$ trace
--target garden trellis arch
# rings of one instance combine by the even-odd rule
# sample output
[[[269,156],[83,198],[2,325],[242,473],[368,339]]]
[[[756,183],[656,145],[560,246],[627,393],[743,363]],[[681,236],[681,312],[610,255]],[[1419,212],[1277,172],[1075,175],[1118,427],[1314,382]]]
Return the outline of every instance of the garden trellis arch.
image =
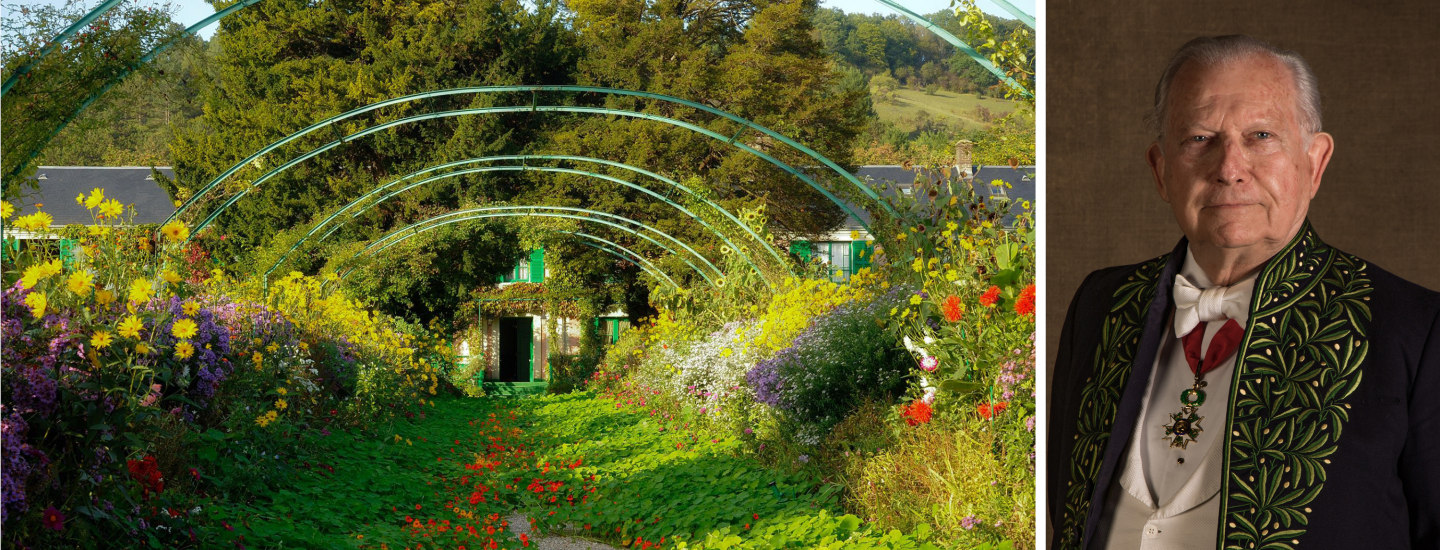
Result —
[[[218,11],[184,30],[176,36],[146,53],[129,68],[117,75],[110,78],[102,88],[86,97],[72,113],[60,121],[47,137],[25,155],[26,161],[16,166],[10,175],[16,175],[38,156],[51,141],[93,103],[115,86],[141,67],[149,63],[187,36],[193,35],[200,30],[229,15],[262,0],[242,0],[233,5]],[[49,52],[42,52],[41,56],[29,64],[16,71],[0,88],[0,96],[7,92],[16,80],[36,64]],[[81,18],[81,23],[87,23],[93,19]],[[62,41],[70,36],[62,32],[65,37]],[[111,0],[118,4],[122,0]]]
[[[728,112],[691,101],[655,93],[589,86],[552,85],[540,86],[524,85],[520,86],[491,86],[458,88],[418,93],[373,103],[323,120],[270,144],[229,168],[182,204],[166,221],[178,219],[196,203],[241,169],[272,151],[303,136],[353,117],[391,105],[450,95],[528,92],[532,93],[532,103],[527,106],[487,107],[444,111],[415,115],[376,125],[339,138],[292,159],[260,176],[210,214],[192,233],[191,240],[221,213],[262,183],[305,161],[342,144],[386,129],[426,120],[473,115],[530,112],[569,112],[621,116],[656,121],[687,129],[725,143],[766,161],[806,183],[861,223],[868,233],[870,227],[849,206],[800,170],[765,153],[737,141],[744,132],[753,130],[775,139],[817,161],[849,182],[892,215],[896,215],[895,209],[869,186],[826,157],[779,133]],[[728,137],[695,124],[654,114],[607,108],[535,104],[538,92],[570,92],[611,94],[647,98],[679,104],[719,116],[741,125],[741,131]]]
[[[69,116],[61,121],[46,140],[28,154],[28,160],[15,168],[14,174],[24,169],[57,134],[108,90],[186,36],[194,34],[225,17],[256,4],[261,0],[243,0],[221,10],[185,29],[180,35],[148,52],[131,68],[111,78],[104,87],[89,97]],[[990,72],[1027,96],[1031,95],[971,46],[917,13],[892,0],[875,0],[894,9],[954,46]],[[107,0],[49,41],[37,57],[11,74],[0,87],[0,97],[7,93],[20,78],[45,58],[60,44],[67,41],[81,28],[90,23],[110,9],[119,5],[123,0]],[[991,0],[1017,18],[1030,29],[1035,30],[1036,24],[1033,17],[1018,9],[1005,0]]]
[[[578,231],[571,231],[555,229],[544,229],[549,232],[572,235],[596,241],[604,244],[599,244],[586,241],[576,241],[580,244],[606,252],[618,258],[635,264],[659,280],[663,280],[678,291],[681,287],[672,279],[642,255],[630,249],[601,237]],[[477,218],[462,218],[455,220],[450,220],[420,229],[416,232],[407,234],[382,246],[375,254],[383,251],[421,233],[455,223],[467,221],[472,221]],[[347,277],[356,267],[353,266],[340,276],[340,280]],[[618,250],[612,250],[610,246]]]
[[[560,160],[591,162],[622,168],[646,175],[670,185],[704,202],[738,225],[769,251],[779,265],[788,271],[789,267],[776,250],[728,211],[678,182],[655,173],[623,163],[589,157],[558,155],[505,155],[467,159],[416,171],[374,189],[351,202],[317,224],[276,261],[265,274],[267,278],[287,260],[291,254],[327,225],[355,207],[365,203],[364,208],[351,212],[349,219],[342,219],[319,239],[323,241],[349,221],[393,197],[411,189],[449,178],[468,174],[504,171],[534,171],[567,173],[603,179],[639,190],[678,209],[699,222],[728,245],[735,253],[740,254],[762,279],[771,282],[745,249],[738,246],[723,233],[713,227],[701,217],[668,198],[632,182],[593,172],[554,167],[521,165],[494,166],[454,171],[416,181],[366,204],[367,200],[407,180],[445,169],[480,163],[501,161]]]
[[[598,223],[633,234],[680,258],[712,286],[717,284],[704,270],[699,268],[684,255],[640,231],[605,219],[596,218],[562,212],[574,212],[631,223],[662,236],[689,251],[724,279],[723,273],[706,259],[680,240],[658,229],[633,219],[588,209],[553,206],[499,206],[473,208],[458,210],[423,220],[393,231],[379,238],[343,262],[347,263],[367,253],[375,254],[379,252],[376,247],[388,248],[387,241],[396,238],[403,240],[418,233],[430,230],[429,225],[441,226],[473,219],[533,216],[572,219],[579,221]],[[341,278],[353,271],[353,266]],[[548,212],[544,210],[557,210],[561,212]]]

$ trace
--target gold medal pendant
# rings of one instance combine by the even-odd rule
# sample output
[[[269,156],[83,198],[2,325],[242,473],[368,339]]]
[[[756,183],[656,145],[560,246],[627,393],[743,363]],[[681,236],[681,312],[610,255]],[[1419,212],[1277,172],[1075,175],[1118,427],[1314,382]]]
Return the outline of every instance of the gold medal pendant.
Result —
[[[1181,397],[1182,408],[1180,412],[1171,414],[1171,424],[1164,425],[1165,433],[1164,439],[1168,439],[1172,448],[1178,447],[1186,450],[1188,443],[1197,441],[1196,437],[1204,430],[1197,424],[1204,418],[1196,414],[1198,408],[1205,402],[1205,393],[1202,388],[1207,384],[1197,376],[1193,387],[1182,392]]]

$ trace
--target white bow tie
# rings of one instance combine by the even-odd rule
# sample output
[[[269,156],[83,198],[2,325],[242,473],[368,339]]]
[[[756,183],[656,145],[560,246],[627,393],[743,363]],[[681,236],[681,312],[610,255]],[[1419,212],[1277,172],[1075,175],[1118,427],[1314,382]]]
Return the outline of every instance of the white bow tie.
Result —
[[[1199,323],[1233,319],[1243,326],[1248,318],[1249,301],[1255,280],[1253,277],[1229,287],[1214,286],[1203,290],[1196,287],[1183,275],[1177,274],[1174,281],[1173,294],[1176,310],[1174,321],[1175,337],[1182,337],[1194,329]]]

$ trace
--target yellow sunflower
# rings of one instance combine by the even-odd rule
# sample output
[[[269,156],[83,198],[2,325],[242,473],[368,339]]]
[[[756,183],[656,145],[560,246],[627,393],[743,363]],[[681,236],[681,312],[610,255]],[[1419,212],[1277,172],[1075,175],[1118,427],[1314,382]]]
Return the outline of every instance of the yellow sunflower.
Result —
[[[90,343],[96,348],[102,349],[109,346],[112,342],[113,338],[111,334],[107,331],[97,331],[92,336]]]
[[[143,322],[134,315],[128,315],[119,325],[118,331],[121,336],[127,338],[138,338],[140,332],[144,327]]]
[[[181,341],[175,345],[175,357],[182,360],[190,358],[194,355],[195,349],[191,343],[187,341]]]
[[[188,339],[194,337],[198,332],[198,327],[194,321],[190,319],[182,319],[175,322],[172,327],[172,335],[180,339]]]

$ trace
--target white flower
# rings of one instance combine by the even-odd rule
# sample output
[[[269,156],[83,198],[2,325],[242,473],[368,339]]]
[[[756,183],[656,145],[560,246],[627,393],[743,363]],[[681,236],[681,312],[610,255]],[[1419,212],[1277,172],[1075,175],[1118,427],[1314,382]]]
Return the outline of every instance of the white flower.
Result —
[[[933,404],[937,393],[937,389],[933,387],[926,387],[925,392],[921,399],[924,403],[929,404]]]
[[[935,339],[928,334],[926,334],[923,339],[923,342],[927,345],[932,345],[935,343]]]
[[[915,348],[912,341],[909,336],[904,336],[903,341],[904,346],[908,351],[914,352]]]

